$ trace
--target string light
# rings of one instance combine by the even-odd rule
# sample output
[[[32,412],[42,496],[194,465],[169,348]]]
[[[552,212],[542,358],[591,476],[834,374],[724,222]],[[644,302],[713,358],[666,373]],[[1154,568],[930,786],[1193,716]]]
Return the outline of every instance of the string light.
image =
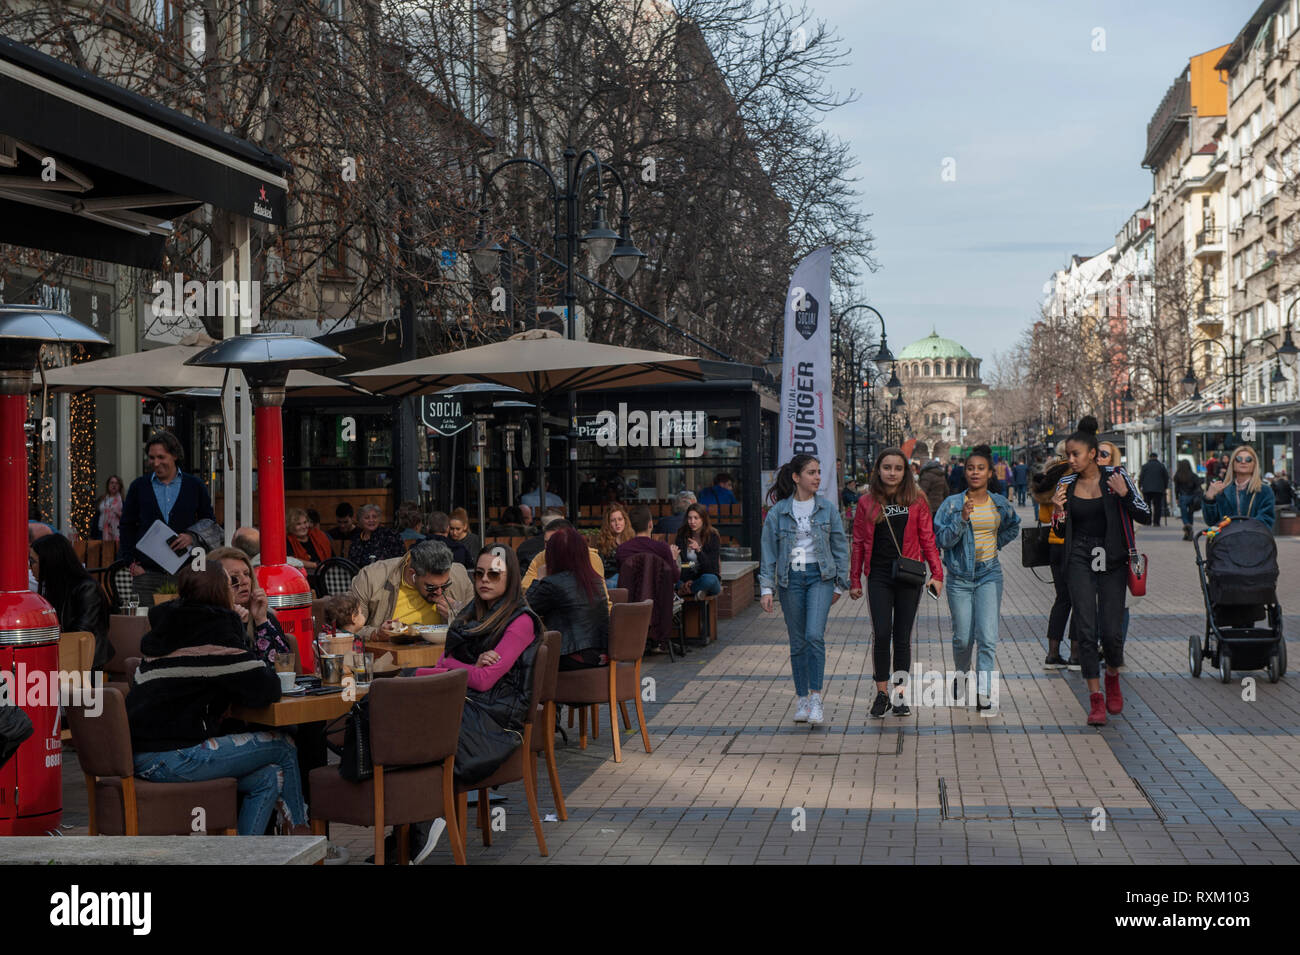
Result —
[[[81,537],[88,538],[95,514],[97,490],[96,471],[96,413],[94,397],[87,395],[72,395],[69,400],[69,444],[68,448],[71,489],[71,507],[70,522]],[[78,348],[71,364],[80,364],[88,361],[92,358],[84,348]]]

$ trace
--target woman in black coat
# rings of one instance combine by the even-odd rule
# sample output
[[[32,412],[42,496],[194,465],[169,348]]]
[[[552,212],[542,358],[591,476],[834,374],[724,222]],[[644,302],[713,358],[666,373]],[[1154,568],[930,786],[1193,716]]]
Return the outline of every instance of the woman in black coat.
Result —
[[[81,563],[68,539],[59,534],[49,534],[34,541],[31,546],[32,572],[39,583],[40,593],[55,609],[62,633],[89,632],[94,635],[95,645],[93,670],[101,671],[112,653],[107,637],[109,615],[107,602],[98,584]]]
[[[528,605],[542,620],[545,629],[559,631],[562,641],[559,669],[566,670],[603,665],[608,647],[609,625],[609,610],[604,582],[592,567],[588,545],[581,534],[570,526],[552,534],[546,545],[546,576],[534,582],[527,592]]]

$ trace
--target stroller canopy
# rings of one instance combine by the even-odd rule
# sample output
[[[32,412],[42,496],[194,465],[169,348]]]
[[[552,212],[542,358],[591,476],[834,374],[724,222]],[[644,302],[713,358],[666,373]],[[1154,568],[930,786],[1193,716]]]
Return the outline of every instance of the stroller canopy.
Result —
[[[1276,602],[1276,586],[1279,574],[1275,541],[1269,527],[1256,519],[1233,518],[1230,523],[1208,541],[1206,564],[1210,597],[1212,603],[1225,605],[1270,604]]]

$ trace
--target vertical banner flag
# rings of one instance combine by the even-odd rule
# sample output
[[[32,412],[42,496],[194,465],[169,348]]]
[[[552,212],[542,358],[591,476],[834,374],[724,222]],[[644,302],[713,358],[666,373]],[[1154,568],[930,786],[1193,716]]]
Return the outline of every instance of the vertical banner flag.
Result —
[[[831,247],[825,246],[814,251],[804,258],[795,270],[786,296],[781,401],[780,465],[788,462],[795,454],[804,453],[816,456],[820,460],[822,478],[818,493],[835,503],[838,499],[835,436],[831,375],[829,318]]]

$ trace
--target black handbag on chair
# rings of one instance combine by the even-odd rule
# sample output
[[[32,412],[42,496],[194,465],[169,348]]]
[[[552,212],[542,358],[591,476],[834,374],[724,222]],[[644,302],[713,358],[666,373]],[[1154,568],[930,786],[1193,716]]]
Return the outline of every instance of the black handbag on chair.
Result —
[[[1050,525],[1039,525],[1034,527],[1024,528],[1021,534],[1021,559],[1023,567],[1030,568],[1049,566],[1051,562],[1050,557],[1050,544],[1049,540],[1052,529]]]
[[[328,747],[340,756],[339,773],[342,778],[354,783],[371,779],[374,775],[369,736],[370,731],[368,697],[355,702],[347,714],[340,718],[344,723],[344,740],[341,750],[332,745]],[[336,731],[338,719],[326,726],[326,734]]]

